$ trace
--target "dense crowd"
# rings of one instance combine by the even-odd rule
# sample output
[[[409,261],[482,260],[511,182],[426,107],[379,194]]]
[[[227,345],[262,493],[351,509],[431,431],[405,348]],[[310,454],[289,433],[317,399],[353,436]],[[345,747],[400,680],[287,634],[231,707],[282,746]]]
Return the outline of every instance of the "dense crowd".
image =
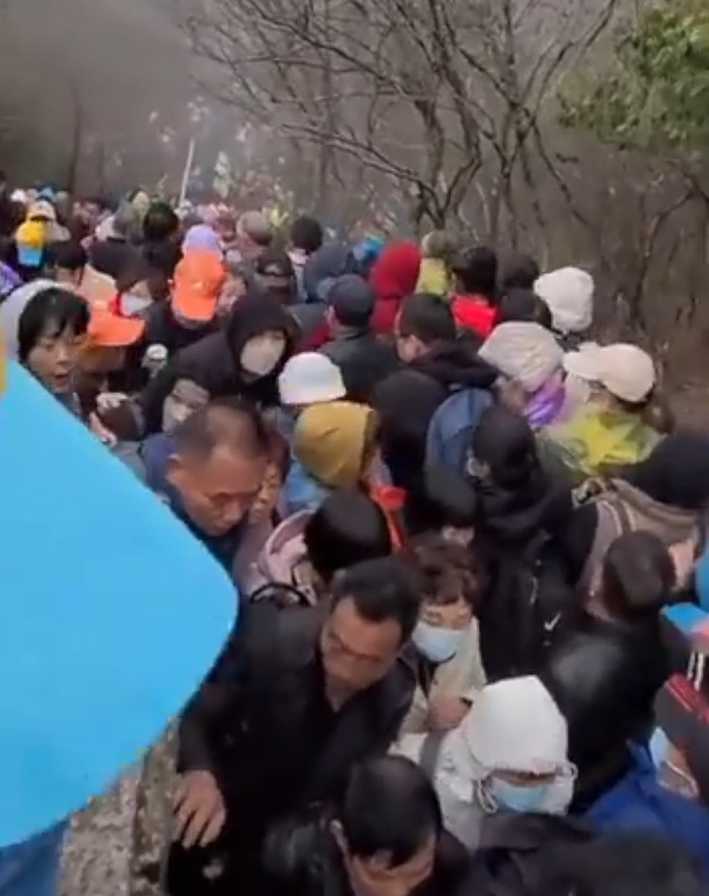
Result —
[[[175,841],[165,856],[165,890],[175,896],[216,894],[328,896],[646,894],[698,895],[709,880],[709,749],[703,643],[696,626],[709,606],[709,556],[705,556],[709,491],[709,435],[678,427],[660,391],[654,361],[639,345],[593,343],[594,280],[576,266],[543,273],[529,256],[468,244],[458,235],[435,230],[418,243],[367,237],[351,244],[328,240],[318,220],[304,215],[278,233],[265,213],[206,204],[175,209],[138,189],[115,207],[46,189],[12,192],[0,185],[0,326],[6,351],[163,502],[232,578],[240,620],[213,670],[183,712],[179,727],[179,792],[174,814]],[[63,828],[42,843],[44,867],[55,867]],[[37,889],[3,889],[3,852],[0,848],[0,893],[34,893]]]

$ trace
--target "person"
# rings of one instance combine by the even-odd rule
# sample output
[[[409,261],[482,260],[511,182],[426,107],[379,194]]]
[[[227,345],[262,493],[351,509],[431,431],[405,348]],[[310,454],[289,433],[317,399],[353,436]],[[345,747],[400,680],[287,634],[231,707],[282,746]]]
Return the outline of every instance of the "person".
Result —
[[[222,246],[219,234],[210,226],[206,224],[198,224],[190,227],[186,232],[183,240],[181,249],[183,255],[188,252],[210,253],[217,256],[220,261],[223,257]]]
[[[568,351],[578,348],[583,337],[591,327],[593,319],[593,306],[595,286],[593,277],[585,271],[574,267],[566,267],[541,275],[534,283],[534,291],[550,309],[552,316],[552,328],[564,349]]]
[[[660,442],[645,461],[627,468],[619,477],[612,479],[596,500],[585,503],[574,511],[563,534],[563,547],[570,575],[582,594],[592,590],[609,546],[621,535],[634,531],[646,531],[654,534],[669,548],[688,548],[691,558],[701,555],[706,538],[705,512],[709,502],[709,439],[701,432],[679,431]]]
[[[334,488],[367,488],[371,470],[377,458],[378,416],[370,407],[345,401],[334,401],[309,405],[298,417],[293,438],[293,461],[283,488],[282,503],[286,516],[305,509],[315,510]]]
[[[257,294],[249,294],[238,302],[222,328],[178,352],[171,361],[148,385],[141,394],[139,401],[145,420],[146,434],[158,432],[161,424],[164,401],[178,379],[189,379],[204,389],[214,398],[231,395],[239,395],[267,407],[273,407],[278,403],[277,386],[278,377],[290,355],[296,339],[294,322],[285,309]]]
[[[510,251],[502,254],[498,268],[500,295],[504,296],[513,290],[533,291],[534,285],[540,275],[540,270],[538,264],[531,256],[514,251]]]
[[[498,263],[496,254],[491,248],[479,247],[463,253],[454,261],[453,268],[458,283],[452,301],[452,308],[457,326],[474,334],[481,339],[486,339],[492,331],[497,321],[497,277]]]
[[[388,556],[393,549],[386,518],[377,504],[364,494],[355,490],[335,489],[323,502],[315,512],[305,510],[288,517],[274,530],[256,561],[249,570],[244,585],[244,591],[254,599],[271,584],[286,586],[290,590],[285,596],[287,602],[314,605],[326,598],[336,573],[365,560]]]
[[[354,261],[350,247],[344,243],[333,242],[325,243],[307,259],[303,272],[303,282],[307,303],[329,303],[329,290],[338,278],[353,271]]]
[[[140,317],[145,318],[154,304],[165,301],[169,295],[169,284],[165,274],[162,270],[150,266],[144,258],[139,256],[134,264],[124,269],[115,281],[116,294],[112,303],[113,310],[125,317]]]
[[[209,887],[213,893],[231,893],[236,886],[246,896],[265,892],[262,859],[263,842],[271,824],[318,801],[331,799],[338,793],[354,763],[387,751],[411,702],[414,682],[409,666],[398,657],[416,623],[420,606],[415,574],[396,557],[361,562],[335,578],[326,614],[321,608],[278,608],[269,602],[253,604],[213,674],[187,708],[180,725],[180,769],[184,778],[176,810],[177,837],[168,865],[168,891],[174,896],[184,893],[197,896]],[[221,877],[206,884],[202,871],[218,855],[223,866]]]
[[[284,251],[270,246],[258,258],[255,264],[255,279],[266,295],[283,306],[290,306],[294,304],[297,298],[297,287],[294,268],[288,254]]]
[[[500,297],[499,307],[498,324],[513,322],[527,322],[539,324],[546,329],[552,330],[552,316],[551,311],[547,304],[542,300],[530,289],[511,288]]]
[[[112,217],[107,220],[103,226],[100,238],[93,242],[89,252],[89,256],[92,267],[100,273],[106,274],[116,280],[128,269],[136,266],[140,257],[140,253],[129,241],[130,234],[136,223],[136,212],[130,204],[124,202]]]
[[[50,245],[49,254],[54,271],[54,277],[57,283],[64,287],[81,293],[81,288],[85,270],[88,263],[88,256],[81,244],[73,241],[61,242]]]
[[[324,236],[322,227],[318,220],[307,215],[301,215],[293,222],[290,233],[290,241],[291,247],[289,255],[293,267],[296,280],[296,285],[299,301],[303,302],[307,301],[303,280],[303,272],[308,259],[319,250],[322,245]]]
[[[512,410],[524,415],[532,429],[536,430],[567,418],[572,414],[564,385],[563,362],[563,352],[551,332],[538,323],[518,322],[500,323],[486,340],[479,352],[481,358],[497,368],[501,375],[497,390],[503,403]]]
[[[155,302],[147,311],[145,342],[147,346],[160,345],[166,347],[168,359],[179,351],[197,342],[215,329],[215,318],[218,301],[226,280],[226,273],[219,255],[209,251],[192,249],[185,253],[176,268],[170,302]]]
[[[357,275],[349,274],[336,279],[329,293],[327,316],[331,337],[319,350],[338,366],[342,374],[348,398],[352,401],[369,403],[375,386],[398,367],[397,358],[392,347],[379,340],[371,330],[370,325],[376,299],[373,289],[367,282]]]
[[[181,252],[179,244],[180,226],[180,220],[176,213],[168,203],[161,201],[154,201],[150,205],[143,219],[143,241],[142,252],[144,260],[149,267],[161,271],[166,278],[171,278],[181,257]]]
[[[440,808],[435,792],[426,777],[414,763],[400,757],[382,757],[365,760],[350,771],[343,793],[334,806],[310,812],[275,827],[267,837],[265,866],[279,888],[293,896],[355,896],[362,893],[371,896],[453,894],[467,871],[467,858],[461,845],[443,829]]]
[[[440,535],[444,540],[466,547],[473,542],[478,511],[477,493],[469,478],[445,465],[427,463],[422,469],[418,478],[407,493],[404,516],[407,531],[411,537],[428,533]]]
[[[292,444],[297,419],[303,410],[311,405],[335,401],[345,398],[346,390],[340,370],[330,359],[317,352],[302,352],[290,358],[283,368],[278,378],[279,406],[276,412],[276,424],[280,433]]]
[[[567,524],[572,512],[571,487],[564,477],[544,469],[539,458],[533,433],[525,419],[500,406],[493,406],[484,412],[474,436],[469,471],[477,485],[478,517],[475,540],[488,566],[491,581],[480,604],[479,615],[483,663],[489,678],[495,678],[535,671],[564,608],[573,597],[564,552],[558,543],[559,533]]]
[[[447,300],[452,288],[452,276],[450,267],[457,243],[451,235],[441,230],[429,233],[422,239],[421,246],[422,257],[418,279],[415,288],[415,293],[425,293],[435,295]]]
[[[421,260],[420,248],[413,242],[394,242],[385,247],[372,268],[370,282],[377,297],[372,322],[373,331],[382,334],[392,333],[401,304],[405,298],[414,292],[419,275]]]
[[[85,301],[75,294],[55,286],[39,292],[29,301],[20,315],[18,329],[18,359],[54,397],[74,414],[80,415],[80,404],[75,391],[74,379],[81,350],[84,344],[89,323],[89,312]]]
[[[651,403],[656,380],[655,366],[650,356],[636,345],[619,343],[601,348],[595,345],[589,345],[577,352],[567,354],[563,360],[566,372],[593,385],[588,403],[578,408],[568,421],[546,427],[542,434],[543,443],[564,462],[577,485],[590,477],[611,476],[624,466],[642,461],[650,454],[660,439],[660,434],[648,425],[645,415]]]
[[[273,239],[273,231],[266,216],[261,211],[247,211],[242,214],[237,221],[236,236],[236,246],[240,254],[242,263],[247,268],[252,268],[260,256],[271,246]]]
[[[572,800],[576,772],[567,755],[568,734],[566,722],[551,694],[536,676],[511,678],[485,685],[459,727],[443,734],[412,734],[404,736],[397,745],[396,752],[417,761],[430,776],[440,800],[445,827],[472,853],[479,845],[486,818],[498,812],[565,814]]]
[[[423,586],[421,614],[412,636],[412,649],[410,653],[417,675],[417,686],[411,708],[402,726],[401,734],[449,730],[457,727],[486,683],[486,678],[480,654],[478,623],[475,617],[476,607],[485,586],[485,572],[474,549],[444,540],[440,535],[425,535],[409,540],[406,552],[419,572]]]

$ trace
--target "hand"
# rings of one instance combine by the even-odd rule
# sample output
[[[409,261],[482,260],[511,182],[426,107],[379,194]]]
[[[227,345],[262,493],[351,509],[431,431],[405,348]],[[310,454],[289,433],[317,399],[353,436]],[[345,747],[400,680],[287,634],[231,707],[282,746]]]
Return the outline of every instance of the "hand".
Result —
[[[107,392],[98,394],[96,401],[97,408],[100,412],[112,410],[118,407],[129,400],[129,396],[123,393],[115,393]]]
[[[429,705],[428,724],[432,731],[447,731],[457,727],[471,708],[469,703],[457,697],[443,695],[433,699]]]
[[[226,810],[223,798],[213,774],[205,770],[189,771],[182,777],[175,802],[177,826],[175,839],[180,840],[185,849],[189,849],[198,844],[202,847],[209,845],[219,836],[226,819]]]
[[[105,427],[95,412],[89,415],[89,426],[91,430],[100,440],[103,444],[111,448],[115,447],[118,442],[116,435],[112,431]]]

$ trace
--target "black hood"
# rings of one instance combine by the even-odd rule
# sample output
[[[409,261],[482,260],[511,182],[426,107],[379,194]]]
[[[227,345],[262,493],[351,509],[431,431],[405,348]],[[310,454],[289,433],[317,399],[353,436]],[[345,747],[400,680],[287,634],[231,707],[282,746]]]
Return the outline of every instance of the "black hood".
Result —
[[[552,534],[560,529],[572,512],[572,501],[570,489],[566,484],[552,480],[542,468],[536,468],[526,480],[513,489],[509,490],[491,483],[478,484],[478,505],[481,531],[496,541],[513,544],[526,542],[541,530]]]
[[[475,342],[464,337],[452,342],[444,342],[436,345],[425,355],[415,360],[410,366],[414,369],[426,374],[436,380],[448,389],[457,388],[472,388],[489,389],[494,383],[498,376],[497,370],[479,357]]]

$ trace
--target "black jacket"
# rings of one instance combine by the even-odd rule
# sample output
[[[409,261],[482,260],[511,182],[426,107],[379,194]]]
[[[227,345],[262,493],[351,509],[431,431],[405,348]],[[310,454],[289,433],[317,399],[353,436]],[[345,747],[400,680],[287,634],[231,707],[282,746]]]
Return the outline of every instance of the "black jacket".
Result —
[[[172,357],[175,353],[192,345],[216,330],[214,322],[208,322],[196,328],[185,328],[175,318],[169,301],[155,303],[150,307],[146,319],[146,329],[143,339],[144,345],[162,344],[168,349],[168,357]]]
[[[189,705],[180,726],[181,769],[210,769],[215,775],[231,814],[231,822],[251,840],[259,840],[273,819],[336,794],[353,763],[373,754],[385,752],[394,739],[411,702],[415,684],[413,673],[403,661],[397,662],[384,679],[353,698],[336,714],[326,701],[319,645],[322,617],[321,608],[279,609],[270,604],[253,604],[244,609],[238,633],[229,644],[211,679]]]
[[[452,342],[441,342],[410,364],[411,368],[426,374],[451,391],[463,388],[489,389],[494,383],[499,375],[496,369],[478,356],[476,341],[464,336]]]
[[[122,273],[140,264],[141,260],[140,252],[125,240],[110,238],[93,244],[90,250],[90,263],[98,271],[116,279],[120,277]]]
[[[326,811],[308,815],[276,825],[269,831],[264,850],[264,866],[274,883],[273,890],[292,896],[354,896],[342,858],[342,854],[330,831],[331,815]],[[438,843],[432,877],[415,890],[412,896],[447,896],[454,893],[465,878],[469,863],[465,848],[451,835],[444,831]]]
[[[349,399],[357,402],[369,403],[375,386],[398,368],[399,362],[394,348],[378,339],[376,335],[368,330],[351,329],[322,347],[320,351],[327,356],[340,368]]]

